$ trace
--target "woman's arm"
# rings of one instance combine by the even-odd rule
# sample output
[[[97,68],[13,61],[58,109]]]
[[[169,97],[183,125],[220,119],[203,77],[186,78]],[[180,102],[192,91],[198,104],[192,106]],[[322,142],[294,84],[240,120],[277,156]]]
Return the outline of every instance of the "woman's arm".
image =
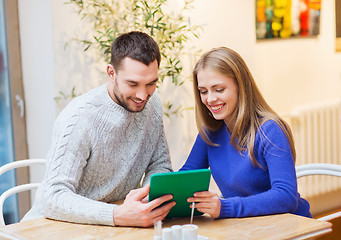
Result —
[[[256,136],[255,153],[257,160],[262,166],[264,169],[264,174],[269,174],[270,184],[270,189],[264,192],[258,194],[245,197],[236,197],[221,199],[221,207],[220,218],[235,217],[244,217],[253,216],[274,214],[291,212],[292,214],[297,209],[300,196],[297,191],[297,184],[294,161],[289,142],[286,136],[280,127],[273,121],[268,121],[262,125]],[[243,178],[248,176],[239,176]]]
[[[198,134],[195,142],[190,153],[190,154],[185,163],[179,171],[208,168],[209,166],[207,152],[207,145],[202,139],[200,135]]]

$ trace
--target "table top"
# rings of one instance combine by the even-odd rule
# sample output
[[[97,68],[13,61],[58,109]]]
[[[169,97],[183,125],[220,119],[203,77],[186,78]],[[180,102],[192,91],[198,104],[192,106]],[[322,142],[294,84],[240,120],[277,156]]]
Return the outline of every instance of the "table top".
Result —
[[[199,226],[199,235],[209,237],[210,240],[231,239],[294,239],[308,239],[314,236],[322,235],[331,231],[332,224],[328,222],[323,222],[291,214],[280,214],[275,215],[233,219],[221,219],[215,220],[205,215],[194,218],[193,223]],[[0,240],[2,235],[6,235],[13,236],[3,239],[14,239],[55,240],[66,239],[72,240],[117,239],[133,240],[138,239],[153,239],[154,232],[153,228],[112,227],[108,226],[89,225],[64,222],[41,218],[24,222],[12,224],[0,228]],[[163,227],[170,227],[173,225],[180,225],[189,224],[190,218],[178,218],[176,219],[167,219],[163,221]]]

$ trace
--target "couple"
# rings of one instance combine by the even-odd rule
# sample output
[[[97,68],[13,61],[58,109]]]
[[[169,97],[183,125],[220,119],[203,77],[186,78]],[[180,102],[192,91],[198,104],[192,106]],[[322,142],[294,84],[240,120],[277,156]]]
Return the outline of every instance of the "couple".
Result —
[[[146,201],[149,191],[149,179],[152,174],[172,171],[170,159],[162,122],[162,106],[156,91],[160,61],[160,53],[157,43],[147,34],[140,32],[130,32],[117,37],[111,48],[111,64],[107,65],[108,83],[76,98],[59,114],[54,126],[52,145],[47,156],[47,170],[43,181],[37,191],[35,203],[23,220],[42,217],[71,222],[117,226],[136,226],[145,227],[152,226],[155,221],[163,220],[175,203],[171,201],[160,207],[165,202],[173,198],[168,194],[150,202]],[[295,150],[290,128],[267,104],[258,89],[249,70],[241,57],[231,49],[221,47],[210,51],[203,55],[196,65],[193,74],[197,125],[199,133],[189,156],[181,170],[209,168],[222,194],[221,199],[216,193],[208,191],[196,193],[188,199],[189,204],[195,201],[197,210],[208,214],[214,218],[231,218],[273,214],[289,212],[311,218],[308,202],[300,197],[297,188],[295,169]],[[110,204],[120,199],[125,199],[122,205]],[[138,188],[143,177],[143,188]]]

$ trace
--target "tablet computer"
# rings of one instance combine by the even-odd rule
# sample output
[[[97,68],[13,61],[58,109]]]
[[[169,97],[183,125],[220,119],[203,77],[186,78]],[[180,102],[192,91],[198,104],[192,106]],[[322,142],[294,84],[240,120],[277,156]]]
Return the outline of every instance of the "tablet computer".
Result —
[[[191,211],[190,204],[187,200],[187,198],[192,196],[196,192],[203,191],[207,191],[209,187],[211,172],[209,169],[199,169],[195,170],[191,170],[176,172],[163,173],[153,174],[150,180],[150,186],[149,201],[150,201],[161,196],[169,194],[173,195],[173,199],[170,201],[175,201],[176,205],[171,209],[166,218],[182,217],[186,217],[191,215]],[[196,210],[195,210],[193,215],[200,215],[204,213],[202,213]]]

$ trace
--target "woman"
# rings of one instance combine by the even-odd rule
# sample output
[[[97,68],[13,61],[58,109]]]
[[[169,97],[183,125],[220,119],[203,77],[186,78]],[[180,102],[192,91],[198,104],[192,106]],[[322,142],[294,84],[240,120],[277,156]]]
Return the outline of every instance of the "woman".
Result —
[[[295,169],[295,151],[292,133],[288,125],[271,109],[262,96],[247,66],[238,53],[225,47],[221,47],[210,51],[203,55],[196,65],[193,72],[196,107],[196,120],[199,134],[188,158],[181,170],[201,169],[210,167],[213,176],[224,198],[219,198],[217,194],[209,191],[195,193],[193,197],[189,198],[187,202],[194,202],[198,211],[209,214],[214,218],[232,218],[284,213],[292,213],[303,216],[310,217],[309,204],[306,200],[302,199],[297,191],[297,183]]]

